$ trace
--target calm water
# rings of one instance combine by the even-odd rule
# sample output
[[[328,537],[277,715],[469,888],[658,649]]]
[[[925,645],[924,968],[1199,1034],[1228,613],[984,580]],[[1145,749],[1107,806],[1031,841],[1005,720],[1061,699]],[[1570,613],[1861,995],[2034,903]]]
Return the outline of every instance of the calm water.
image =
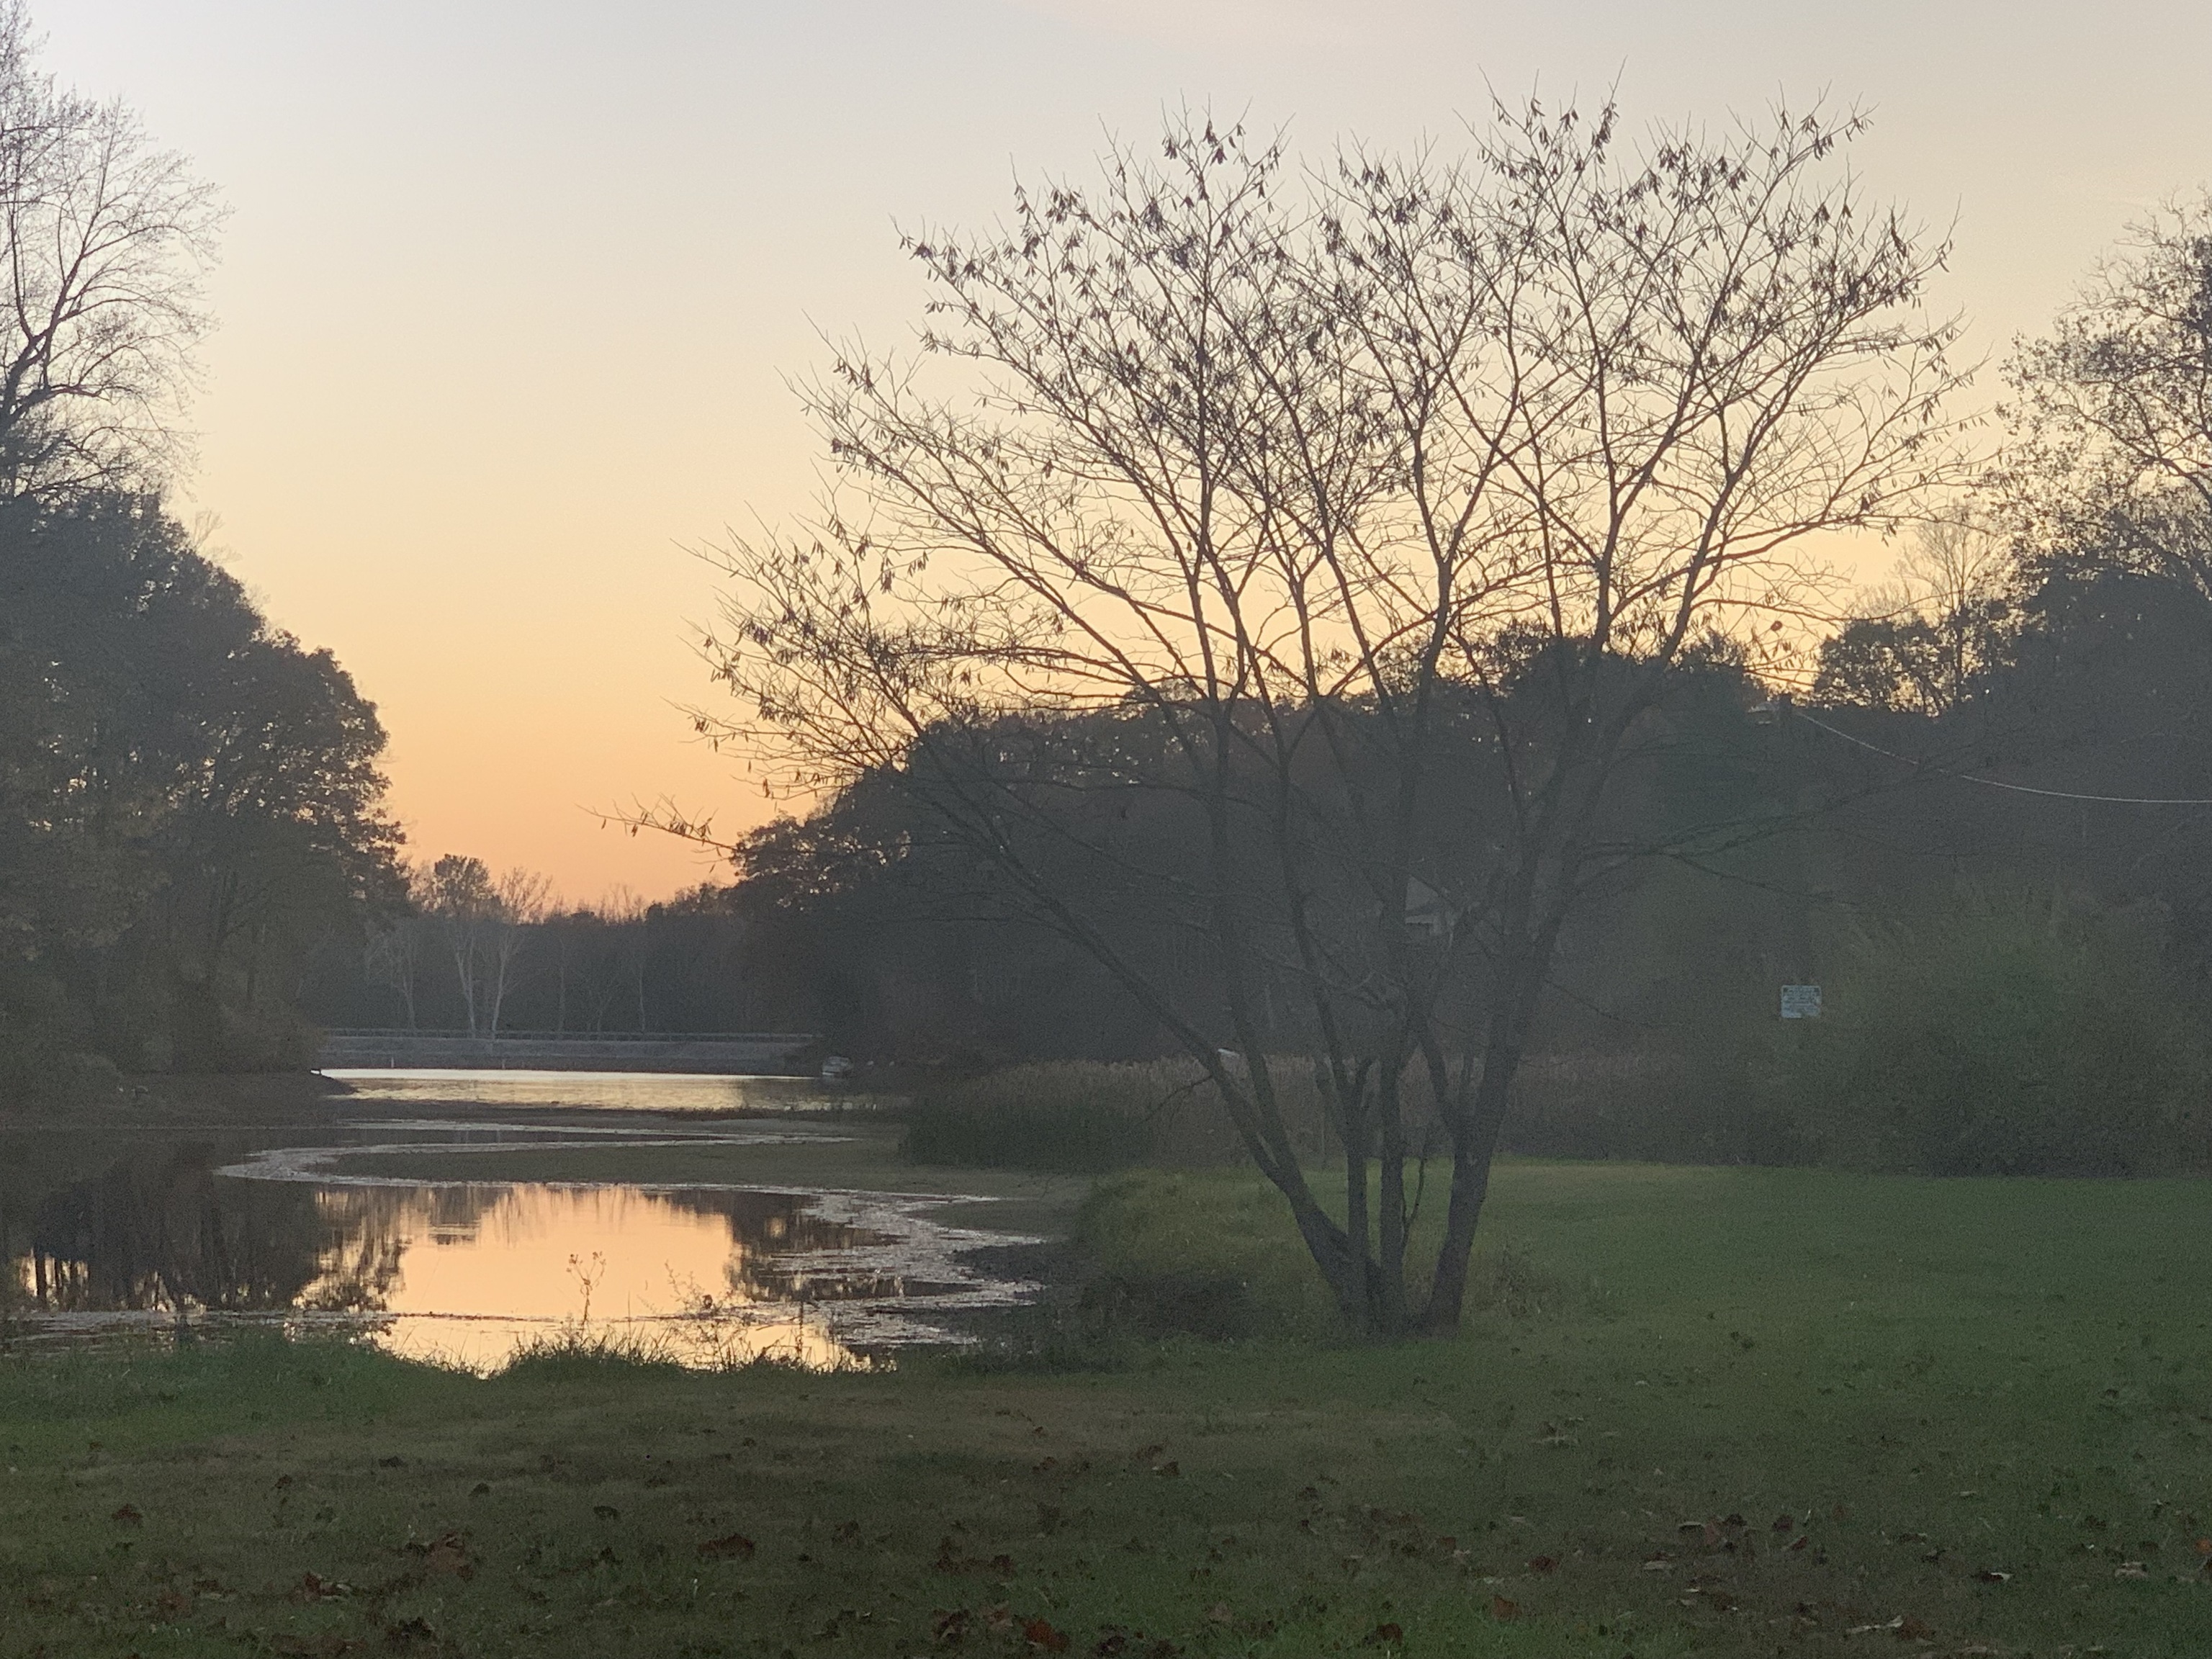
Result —
[[[347,1085],[356,1100],[367,1103],[465,1103],[469,1105],[689,1113],[799,1112],[823,1109],[828,1104],[811,1079],[788,1077],[675,1073],[389,1068],[386,1069],[333,1069],[322,1074]]]
[[[0,1150],[10,1167],[0,1224],[14,1316],[29,1340],[68,1340],[117,1330],[253,1323],[345,1330],[401,1355],[489,1371],[525,1345],[574,1333],[635,1340],[686,1363],[712,1365],[771,1352],[819,1365],[847,1364],[911,1343],[953,1340],[945,1316],[1023,1300],[1034,1287],[978,1271],[969,1253],[1018,1238],[958,1224],[982,1211],[937,1197],[737,1184],[747,1147],[840,1140],[838,1129],[800,1118],[625,1122],[612,1114],[645,1107],[659,1080],[597,1074],[580,1091],[569,1073],[535,1103],[509,1093],[495,1121],[456,1115],[383,1118],[295,1133],[155,1134],[91,1146],[73,1137],[21,1138]],[[589,1160],[594,1152],[650,1147],[664,1170],[690,1147],[712,1148],[714,1181],[496,1181],[501,1149]],[[599,1115],[577,1113],[575,1094],[611,1090],[626,1098]],[[434,1178],[439,1160],[468,1150],[465,1177]],[[678,1079],[671,1092],[683,1111],[703,1079]],[[566,1108],[556,1121],[512,1113],[533,1103]],[[404,1161],[405,1176],[376,1174],[376,1161]],[[532,1085],[508,1073],[498,1087],[523,1091]]]

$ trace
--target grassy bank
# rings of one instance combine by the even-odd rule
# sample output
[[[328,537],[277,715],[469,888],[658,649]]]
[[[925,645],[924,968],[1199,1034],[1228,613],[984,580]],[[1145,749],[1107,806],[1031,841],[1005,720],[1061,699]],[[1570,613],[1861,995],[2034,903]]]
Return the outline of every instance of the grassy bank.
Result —
[[[1799,1172],[1512,1164],[1499,1171],[1481,1310],[1458,1341],[1374,1352],[1315,1338],[1125,1342],[1122,1370],[1062,1374],[933,1359],[887,1375],[688,1374],[569,1360],[478,1383],[343,1350],[208,1345],[178,1354],[10,1357],[0,1364],[0,1654],[957,1654],[1720,1656],[1875,1652],[2197,1656],[2212,1649],[2212,1596],[2196,1540],[2212,1528],[2212,1337],[2193,1272],[2212,1218],[2212,1189],[2185,1182],[1944,1182]],[[1245,1176],[1124,1176],[1094,1200],[1083,1224],[1104,1269],[1134,1282],[1180,1272],[1243,1285],[1256,1329],[1280,1333],[1313,1320],[1288,1233]]]

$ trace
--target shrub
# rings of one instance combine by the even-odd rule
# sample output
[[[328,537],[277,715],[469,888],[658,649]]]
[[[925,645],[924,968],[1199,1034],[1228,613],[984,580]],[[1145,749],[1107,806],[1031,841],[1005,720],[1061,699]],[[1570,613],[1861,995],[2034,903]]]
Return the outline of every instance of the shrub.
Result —
[[[1696,1054],[1599,1054],[1531,1056],[1516,1073],[1501,1139],[1503,1150],[1528,1156],[1698,1164],[1794,1165],[1815,1162],[1818,1146],[1789,1090],[1778,1085],[1771,1048],[1774,1034],[1743,1025],[1717,1031]]]
[[[1862,927],[1826,1018],[1793,1034],[1803,1042],[1788,1068],[1818,1119],[1827,1160],[1947,1175],[2138,1175],[2203,1165],[2201,1064],[2161,969],[2163,917],[2147,908],[2109,912],[2034,895],[1967,893],[1948,903]]]

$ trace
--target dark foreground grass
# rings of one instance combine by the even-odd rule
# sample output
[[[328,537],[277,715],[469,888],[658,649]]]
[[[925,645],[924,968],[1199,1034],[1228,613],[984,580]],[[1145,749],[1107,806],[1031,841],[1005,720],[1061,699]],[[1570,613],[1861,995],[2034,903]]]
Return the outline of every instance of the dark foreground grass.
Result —
[[[1462,1339],[1386,1351],[1292,1340],[1121,1346],[1127,1369],[1055,1375],[933,1360],[889,1375],[688,1374],[571,1352],[483,1383],[340,1349],[211,1343],[176,1353],[13,1358],[0,1364],[0,1655],[1548,1655],[2212,1654],[2212,1596],[2197,1543],[2212,1518],[2212,1322],[2199,1272],[2212,1228],[2212,1188],[2186,1183],[1929,1182],[1797,1173],[1520,1165],[1500,1171],[1492,1237],[1512,1252]],[[1156,1266],[1247,1283],[1262,1328],[1307,1317],[1283,1227],[1243,1176],[1137,1177],[1107,1192],[1090,1221],[1125,1277]]]

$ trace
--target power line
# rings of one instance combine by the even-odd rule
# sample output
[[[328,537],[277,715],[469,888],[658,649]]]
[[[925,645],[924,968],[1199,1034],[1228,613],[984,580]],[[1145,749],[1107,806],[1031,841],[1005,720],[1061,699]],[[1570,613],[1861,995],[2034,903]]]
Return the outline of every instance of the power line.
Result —
[[[2085,803],[2171,806],[2212,806],[2212,798],[2144,798],[2084,793],[2030,787],[1969,774],[1949,774],[1954,779],[2011,793]],[[1782,699],[1779,708],[1818,728],[1866,750],[1906,765],[1922,767],[1923,763],[1882,748],[1816,718]]]

